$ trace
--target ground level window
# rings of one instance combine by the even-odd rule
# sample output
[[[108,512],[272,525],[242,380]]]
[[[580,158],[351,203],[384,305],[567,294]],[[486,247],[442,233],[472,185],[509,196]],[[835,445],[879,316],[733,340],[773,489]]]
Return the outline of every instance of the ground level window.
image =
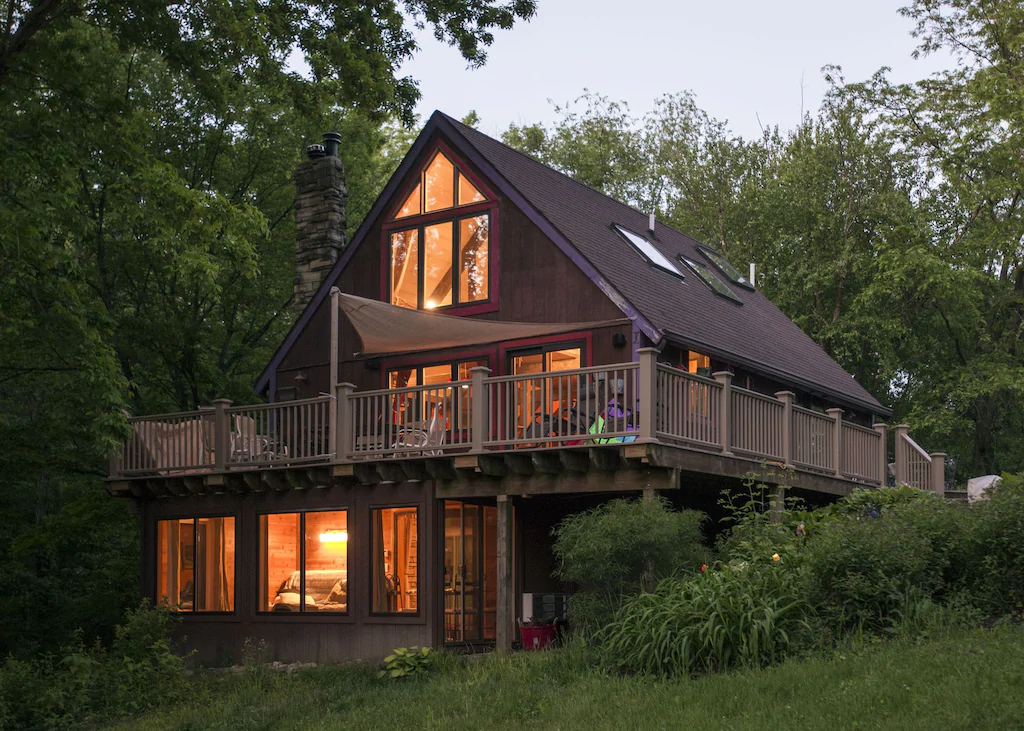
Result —
[[[266,514],[260,516],[259,576],[260,580],[259,611],[288,612],[347,612],[348,523],[346,510],[299,513]]]
[[[156,601],[170,606],[182,612],[230,612],[234,610],[235,564],[235,519],[231,517],[162,520],[157,522],[157,582]]]
[[[373,509],[372,514],[373,551],[371,611],[375,613],[416,613],[418,609],[418,509],[413,507]]]

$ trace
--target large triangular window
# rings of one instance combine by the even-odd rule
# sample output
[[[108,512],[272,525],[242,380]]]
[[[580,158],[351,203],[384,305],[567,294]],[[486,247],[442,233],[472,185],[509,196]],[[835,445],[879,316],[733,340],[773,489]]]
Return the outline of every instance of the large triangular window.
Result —
[[[386,228],[389,256],[388,299],[393,304],[409,308],[434,309],[489,301],[491,291],[489,260],[493,203],[449,155],[438,149],[429,159]]]

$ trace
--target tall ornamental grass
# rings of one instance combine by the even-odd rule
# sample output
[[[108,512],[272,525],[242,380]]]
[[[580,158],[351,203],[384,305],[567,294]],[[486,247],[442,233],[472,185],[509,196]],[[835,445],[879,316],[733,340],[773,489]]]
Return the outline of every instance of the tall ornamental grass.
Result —
[[[805,588],[801,572],[789,569],[780,562],[770,561],[761,565],[746,563],[710,568],[696,575],[668,578],[659,583],[655,591],[627,598],[613,621],[598,633],[604,664],[611,669],[631,673],[662,676],[682,676],[694,673],[719,671],[737,667],[754,667],[777,661],[789,654],[800,634],[808,631],[813,608],[805,598]]]

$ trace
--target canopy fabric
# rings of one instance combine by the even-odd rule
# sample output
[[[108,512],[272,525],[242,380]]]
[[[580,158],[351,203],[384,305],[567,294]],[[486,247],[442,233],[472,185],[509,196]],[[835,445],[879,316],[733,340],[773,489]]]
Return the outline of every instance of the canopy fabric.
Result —
[[[624,322],[623,319],[580,323],[521,323],[496,321],[446,315],[433,312],[410,309],[339,292],[340,307],[354,327],[362,342],[364,355],[382,355],[486,344],[590,329]]]

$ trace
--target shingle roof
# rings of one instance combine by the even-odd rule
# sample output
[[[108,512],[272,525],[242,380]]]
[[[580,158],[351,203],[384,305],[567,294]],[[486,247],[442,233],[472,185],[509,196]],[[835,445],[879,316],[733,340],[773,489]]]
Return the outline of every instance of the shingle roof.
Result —
[[[714,293],[697,275],[680,264],[686,281],[655,268],[613,228],[618,225],[644,236],[673,263],[679,254],[706,263],[695,239],[659,222],[654,235],[648,232],[648,215],[615,200],[437,111],[431,121],[441,117],[475,150],[615,288],[646,320],[672,340],[723,359],[770,374],[779,380],[836,397],[841,402],[884,413],[886,409],[792,321],[758,291],[753,291],[726,281],[743,306]]]

